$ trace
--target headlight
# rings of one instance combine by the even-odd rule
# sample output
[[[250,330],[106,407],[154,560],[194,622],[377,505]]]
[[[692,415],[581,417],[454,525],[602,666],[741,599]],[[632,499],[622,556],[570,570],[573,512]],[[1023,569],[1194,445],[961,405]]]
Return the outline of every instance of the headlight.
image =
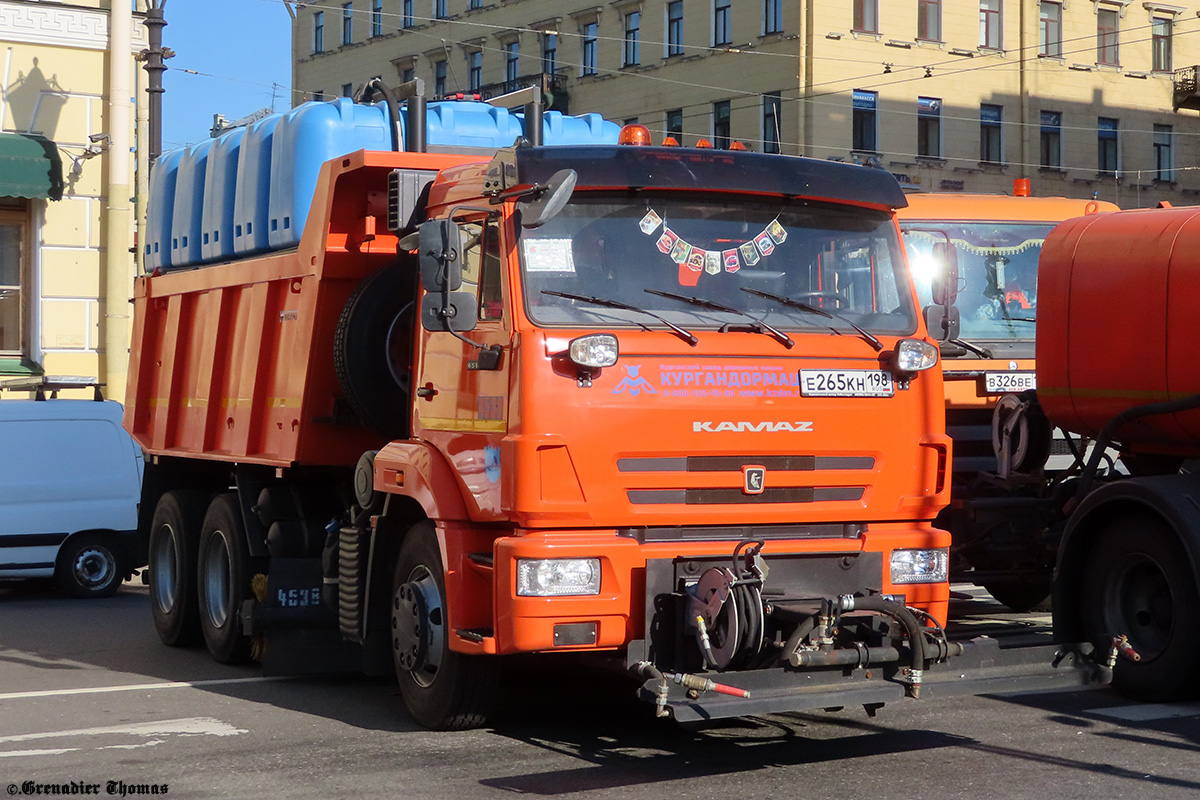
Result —
[[[946,581],[948,577],[948,549],[926,549],[894,550],[891,555],[890,563],[891,583],[896,584],[929,583],[938,583]]]
[[[599,595],[601,577],[600,560],[596,558],[570,558],[566,559],[520,559],[517,563],[517,595],[534,597]]]
[[[580,366],[595,368],[609,367],[615,365],[618,359],[618,341],[615,335],[609,334],[594,334],[571,340],[569,348],[569,356],[572,362]]]
[[[897,342],[895,353],[895,365],[898,370],[904,372],[916,372],[929,369],[937,364],[939,352],[937,348],[925,341],[916,339],[902,339]]]

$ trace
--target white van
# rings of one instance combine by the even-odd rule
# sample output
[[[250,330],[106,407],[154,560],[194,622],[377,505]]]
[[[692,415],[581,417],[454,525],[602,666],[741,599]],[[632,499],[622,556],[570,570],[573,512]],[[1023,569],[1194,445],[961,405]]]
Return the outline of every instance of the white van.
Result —
[[[145,563],[145,546],[137,538],[138,505],[143,468],[143,452],[121,426],[123,407],[117,402],[97,400],[50,399],[46,400],[0,400],[0,580],[54,577],[61,590],[78,597],[106,597],[116,592],[124,580]],[[7,380],[3,388],[18,388]]]

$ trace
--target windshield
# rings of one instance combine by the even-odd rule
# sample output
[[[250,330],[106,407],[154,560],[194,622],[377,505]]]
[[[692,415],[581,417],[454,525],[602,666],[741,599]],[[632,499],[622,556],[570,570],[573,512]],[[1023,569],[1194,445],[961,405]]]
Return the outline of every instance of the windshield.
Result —
[[[892,220],[887,213],[857,208],[779,200],[767,201],[704,195],[623,195],[577,192],[564,211],[540,228],[521,231],[520,249],[525,303],[532,321],[545,326],[654,327],[655,321],[634,310],[610,308],[544,293],[548,291],[615,301],[657,314],[690,330],[746,326],[746,313],[776,328],[831,334],[830,327],[853,334],[847,320],[875,333],[912,334],[916,325],[908,279]],[[777,300],[745,292],[743,288],[791,299],[840,315],[844,321],[788,306]],[[703,307],[646,290],[698,298],[742,313]]]
[[[1055,223],[946,222],[901,220],[901,224],[910,265],[922,306],[931,303],[931,281],[938,266],[932,255],[933,244],[949,240],[957,252],[959,275],[957,304],[960,314],[960,337],[967,340],[1034,339],[1037,302],[1037,266],[1042,244]]]

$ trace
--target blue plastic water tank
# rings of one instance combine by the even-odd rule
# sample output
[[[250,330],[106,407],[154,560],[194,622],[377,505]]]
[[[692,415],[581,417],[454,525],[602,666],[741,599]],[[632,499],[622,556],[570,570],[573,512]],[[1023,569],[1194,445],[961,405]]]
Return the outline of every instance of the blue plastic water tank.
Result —
[[[172,217],[171,237],[171,267],[180,267],[196,265],[203,262],[202,241],[202,221],[205,181],[208,159],[213,143],[211,139],[187,148],[179,162]]]
[[[179,164],[185,152],[185,147],[162,154],[156,161],[151,170],[149,185],[149,196],[151,200],[148,207],[143,258],[143,269],[147,272],[172,266],[171,239],[173,210]]]
[[[237,168],[236,193],[233,215],[233,251],[239,255],[260,252],[269,249],[268,224],[273,142],[276,128],[281,119],[282,115],[271,115],[252,124],[247,130],[241,146],[241,153]]]
[[[463,146],[497,148],[511,146],[516,138],[524,134],[519,119],[507,109],[475,101],[437,101],[427,105],[427,144],[439,146]],[[407,109],[403,113],[407,118]]]
[[[272,152],[271,184],[269,201],[268,238],[272,249],[295,246],[300,240],[313,198],[321,166],[331,159],[360,150],[392,150],[392,133],[385,104],[360,105],[347,98],[339,98],[335,101],[306,103],[285,114],[276,127]]]
[[[547,146],[602,144],[616,144],[620,133],[620,127],[617,123],[606,120],[598,113],[591,113],[575,116],[568,116],[552,110],[543,114],[543,144]],[[524,115],[517,115],[524,126]]]
[[[213,142],[208,157],[208,163],[204,182],[202,220],[201,247],[203,261],[209,261],[228,259],[234,255],[233,224],[237,177],[242,144],[246,132],[244,128],[237,128],[222,135]]]

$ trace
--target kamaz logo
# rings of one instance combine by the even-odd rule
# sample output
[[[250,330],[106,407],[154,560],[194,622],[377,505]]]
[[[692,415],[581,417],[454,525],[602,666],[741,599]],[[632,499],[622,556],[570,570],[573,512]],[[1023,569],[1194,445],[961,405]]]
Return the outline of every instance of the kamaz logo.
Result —
[[[812,432],[814,424],[810,421],[789,422],[785,421],[770,422],[724,421],[719,422],[703,421],[693,421],[693,432]]]

